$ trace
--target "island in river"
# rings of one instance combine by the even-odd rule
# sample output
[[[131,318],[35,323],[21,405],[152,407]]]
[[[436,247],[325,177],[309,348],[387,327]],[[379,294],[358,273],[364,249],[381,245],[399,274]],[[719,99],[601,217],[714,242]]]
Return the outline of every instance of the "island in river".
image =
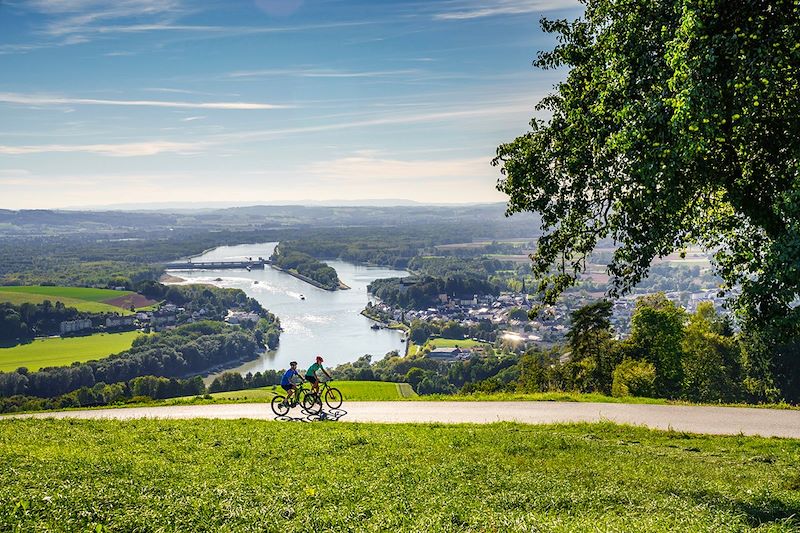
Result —
[[[316,355],[323,355],[327,367],[354,361],[365,353],[379,359],[392,350],[404,351],[404,335],[401,331],[385,329],[374,330],[370,327],[373,322],[360,314],[370,299],[366,286],[375,279],[407,276],[408,272],[394,269],[359,265],[339,260],[327,262],[352,290],[330,291],[310,285],[277,269],[229,270],[171,270],[170,274],[184,279],[183,283],[205,283],[217,286],[242,289],[247,295],[256,299],[264,307],[279,317],[283,328],[278,349],[261,354],[258,358],[244,363],[233,370],[243,373],[286,368],[291,360],[297,360],[301,367],[312,363]],[[219,247],[194,259],[198,261],[234,261],[249,257],[269,257],[277,242]]]

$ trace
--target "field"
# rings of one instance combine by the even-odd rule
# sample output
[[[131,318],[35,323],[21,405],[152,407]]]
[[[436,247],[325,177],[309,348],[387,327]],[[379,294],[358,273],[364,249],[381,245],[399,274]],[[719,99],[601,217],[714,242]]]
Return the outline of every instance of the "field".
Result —
[[[0,371],[13,371],[20,367],[26,367],[31,371],[50,366],[67,366],[76,361],[85,361],[102,358],[114,353],[120,352],[130,348],[133,341],[141,333],[135,332],[113,333],[105,333],[88,336],[63,338],[55,337],[35,340],[31,343],[18,345],[8,348],[0,348]]]
[[[118,291],[105,289],[74,287],[38,286],[0,286],[0,301],[6,301],[18,305],[24,303],[40,303],[47,299],[52,302],[61,301],[66,307],[75,307],[80,311],[100,313],[112,313],[129,314],[131,305],[138,309],[151,306],[155,303],[136,293],[129,291]]]
[[[473,348],[477,346],[482,346],[491,348],[490,344],[485,343],[468,339],[457,339],[435,338],[428,341],[428,344],[435,348],[450,347],[469,348]]]
[[[384,401],[404,399],[417,396],[409,384],[405,383],[396,383],[369,381],[334,381],[332,385],[341,391],[345,401]],[[274,396],[276,391],[282,394],[283,390],[278,387],[271,387],[216,393],[210,395],[216,399],[247,402],[254,401],[268,401]]]
[[[530,426],[509,423],[486,425],[399,424],[295,423],[242,420],[129,421],[13,420],[0,420],[0,531],[232,531],[679,531],[797,531],[800,526],[800,441],[739,437],[706,437],[602,424]]]

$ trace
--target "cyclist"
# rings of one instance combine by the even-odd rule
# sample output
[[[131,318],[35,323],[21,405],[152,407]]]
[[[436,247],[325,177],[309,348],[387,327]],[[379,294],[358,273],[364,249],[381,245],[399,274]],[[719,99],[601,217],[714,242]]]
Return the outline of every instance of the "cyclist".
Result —
[[[331,375],[322,367],[323,359],[319,354],[316,358],[315,363],[310,366],[306,372],[305,376],[305,380],[311,383],[313,392],[318,395],[319,393],[319,381],[316,375],[316,371],[320,370],[329,378],[327,379],[332,379]]]
[[[290,367],[283,375],[281,381],[281,386],[286,392],[286,404],[290,406],[296,390],[295,382],[304,380],[297,371],[297,362],[295,361],[290,362]]]

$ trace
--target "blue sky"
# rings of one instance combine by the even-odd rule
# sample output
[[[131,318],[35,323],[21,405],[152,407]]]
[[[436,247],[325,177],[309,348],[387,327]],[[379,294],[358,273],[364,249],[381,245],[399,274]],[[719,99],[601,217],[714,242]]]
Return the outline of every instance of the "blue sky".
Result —
[[[538,51],[551,48],[554,42],[537,27],[540,16],[575,19],[582,11],[576,0],[462,0],[426,1],[264,0],[235,1],[145,0],[0,0],[0,208],[62,207],[161,202],[226,202],[242,204],[393,198],[442,203],[500,201],[505,198],[493,188],[500,172],[489,164],[497,145],[525,132],[536,103],[564,74],[534,69],[530,63]]]

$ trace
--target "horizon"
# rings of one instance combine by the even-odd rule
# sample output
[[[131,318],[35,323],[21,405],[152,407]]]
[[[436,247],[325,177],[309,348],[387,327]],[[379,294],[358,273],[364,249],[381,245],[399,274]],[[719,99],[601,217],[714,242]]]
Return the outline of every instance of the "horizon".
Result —
[[[264,0],[198,4],[180,0],[133,0],[112,4],[98,0],[33,1],[0,3],[0,67],[6,74],[0,85],[0,186],[3,190],[2,209],[99,208],[106,205],[170,202],[295,203],[306,201],[381,201],[387,198],[424,203],[458,204],[506,201],[494,187],[501,172],[490,165],[497,146],[526,131],[536,103],[562,79],[565,72],[535,70],[530,64],[538,51],[553,48],[554,39],[539,29],[538,18],[576,18],[582,11],[576,0],[506,0],[427,3],[399,0],[376,4],[362,1],[318,2]]]
[[[224,210],[242,208],[289,207],[306,208],[310,207],[333,208],[418,208],[437,207],[500,206],[506,203],[502,201],[449,202],[420,202],[412,200],[398,199],[377,199],[344,200],[340,199],[315,201],[309,200],[265,202],[228,202],[224,201],[216,202],[165,202],[104,204],[81,206],[70,206],[46,208],[37,207],[13,209],[0,207],[0,211],[22,212],[29,211],[78,212],[106,212],[121,211],[125,212],[146,211],[166,213],[176,211]]]

